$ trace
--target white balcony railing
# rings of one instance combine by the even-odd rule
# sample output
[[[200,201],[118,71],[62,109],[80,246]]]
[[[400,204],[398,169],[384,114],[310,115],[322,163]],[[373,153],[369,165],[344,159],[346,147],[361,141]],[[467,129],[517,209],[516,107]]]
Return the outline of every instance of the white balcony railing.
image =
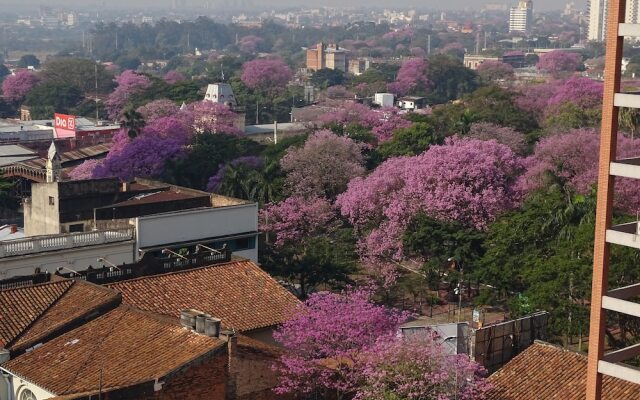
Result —
[[[96,231],[43,236],[0,242],[0,258],[15,256],[32,254],[42,252],[60,250],[118,242],[132,240],[134,239],[134,228],[125,228],[102,231]]]

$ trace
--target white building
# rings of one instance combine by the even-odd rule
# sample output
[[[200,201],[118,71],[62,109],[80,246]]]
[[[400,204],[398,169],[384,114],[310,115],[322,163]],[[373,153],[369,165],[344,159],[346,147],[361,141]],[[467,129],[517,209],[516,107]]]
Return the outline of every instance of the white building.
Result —
[[[224,83],[217,83],[213,84],[209,84],[206,91],[204,100],[223,104],[227,104],[233,107],[237,107],[237,102],[231,86],[230,84]]]
[[[520,1],[518,6],[510,8],[509,33],[530,33],[533,23],[533,1],[529,0],[527,1]]]
[[[588,40],[593,41],[604,41],[606,37],[607,25],[607,20],[608,0],[590,0],[588,5],[589,19]],[[625,23],[640,23],[640,0],[627,0],[626,5],[626,14]]]

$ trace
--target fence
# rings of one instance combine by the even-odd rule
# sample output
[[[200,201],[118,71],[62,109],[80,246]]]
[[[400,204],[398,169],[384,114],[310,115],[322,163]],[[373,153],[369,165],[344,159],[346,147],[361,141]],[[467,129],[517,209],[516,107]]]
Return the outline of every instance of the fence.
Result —
[[[98,245],[117,242],[132,240],[134,239],[134,228],[127,228],[104,231],[96,231],[56,235],[43,236],[0,242],[0,258],[22,255],[32,254],[41,252],[68,249],[79,247]]]

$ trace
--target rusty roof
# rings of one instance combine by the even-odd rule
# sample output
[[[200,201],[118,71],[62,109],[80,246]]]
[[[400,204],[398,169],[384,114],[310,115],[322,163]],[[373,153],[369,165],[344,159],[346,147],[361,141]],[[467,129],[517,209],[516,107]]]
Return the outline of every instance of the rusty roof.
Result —
[[[583,355],[542,342],[536,341],[533,345],[518,355],[488,379],[493,386],[485,400],[583,400],[586,392],[586,378],[587,358]],[[604,376],[602,400],[640,399],[640,386],[615,378]]]
[[[63,329],[68,325],[100,310],[106,308],[113,307],[120,302],[120,296],[116,291],[86,282],[70,280],[64,280],[34,286],[0,291],[0,346],[13,350],[25,349],[36,344],[43,339]]]
[[[61,154],[61,163],[63,164],[71,162],[75,162],[88,159],[96,158],[100,156],[106,155],[109,151],[112,145],[111,143],[104,143],[91,146],[85,147],[70,151]],[[43,157],[32,160],[23,162],[20,164],[32,168],[41,169],[47,168],[46,167],[47,158]]]
[[[38,347],[3,364],[4,369],[58,396],[73,398],[75,393],[87,395],[98,391],[98,382],[102,383],[102,392],[129,387],[161,379],[226,346],[224,341],[195,333],[174,323],[128,306],[121,306],[116,309]]]
[[[288,319],[292,310],[300,304],[299,300],[251,261],[247,260],[235,260],[230,262],[191,270],[140,278],[108,285],[121,293],[125,302],[143,310],[178,317],[181,309],[195,308],[222,320],[222,324],[228,328],[233,328],[241,332],[278,325]]]

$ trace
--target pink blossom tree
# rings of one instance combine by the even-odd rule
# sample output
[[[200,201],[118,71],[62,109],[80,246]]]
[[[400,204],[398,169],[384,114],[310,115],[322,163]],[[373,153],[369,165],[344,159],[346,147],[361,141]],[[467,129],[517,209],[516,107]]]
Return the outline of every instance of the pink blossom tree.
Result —
[[[190,104],[178,114],[178,117],[184,121],[189,126],[198,133],[208,132],[217,134],[222,133],[233,135],[238,135],[242,133],[236,126],[236,121],[238,117],[227,105],[206,101],[198,101]]]
[[[105,102],[105,107],[110,118],[115,119],[119,118],[122,114],[126,105],[132,96],[151,86],[151,82],[149,78],[143,75],[140,75],[131,70],[126,70],[115,79],[117,86],[115,90],[110,94]]]
[[[537,65],[537,69],[553,75],[557,75],[565,73],[572,73],[578,70],[582,65],[582,57],[578,53],[557,50],[541,55]]]
[[[357,372],[362,382],[355,396],[355,400],[401,399],[442,400],[446,399],[483,400],[491,386],[485,381],[486,371],[481,365],[471,361],[466,354],[453,355],[447,354],[431,331],[406,337],[391,336],[381,338],[361,356],[362,368]]]
[[[426,52],[423,48],[419,47],[413,47],[409,49],[410,53],[413,57],[419,58],[423,58],[427,56]]]
[[[178,106],[172,101],[165,99],[158,99],[150,102],[143,106],[139,107],[136,111],[141,114],[145,121],[149,122],[162,117],[168,117],[177,115],[180,110]]]
[[[261,231],[268,232],[275,234],[275,246],[281,247],[290,244],[295,244],[299,245],[310,237],[330,231],[335,228],[336,212],[327,200],[320,198],[313,198],[307,199],[300,197],[290,197],[279,203],[267,205],[260,213]]]
[[[582,108],[590,108],[601,107],[603,95],[603,83],[589,78],[588,77],[571,77],[562,82],[554,95],[548,99],[547,106],[548,109],[554,109],[565,103],[570,102]]]
[[[361,145],[346,137],[340,137],[327,130],[321,130],[311,135],[307,140],[302,148],[290,148],[281,161],[281,167],[286,174],[285,183],[288,192],[296,196],[309,197],[325,197],[331,199],[346,189],[348,182],[355,177],[362,175],[365,171]]]
[[[484,79],[488,81],[493,81],[502,80],[514,77],[514,71],[513,67],[509,64],[499,61],[485,61],[478,66],[477,71],[480,76]]]
[[[279,372],[280,381],[275,391],[279,394],[308,394],[315,393],[342,396],[355,394],[358,387],[358,366],[360,354],[375,344],[380,337],[389,335],[396,331],[399,325],[407,319],[407,314],[375,304],[371,300],[372,292],[369,288],[348,290],[340,294],[325,292],[312,294],[304,305],[294,312],[291,318],[278,328],[274,335],[275,339],[286,349],[275,369]]]
[[[69,174],[69,177],[73,180],[88,180],[93,178],[95,169],[102,165],[103,160],[90,159],[92,160],[87,160],[73,169]]]
[[[181,72],[173,70],[171,70],[165,74],[163,78],[165,82],[171,85],[181,82],[186,80],[186,77]]]
[[[413,58],[404,62],[398,72],[396,80],[388,85],[389,90],[400,96],[418,92],[424,92],[427,90],[429,83],[427,72],[428,65],[425,59],[418,58]]]
[[[379,143],[391,139],[396,130],[409,127],[413,124],[396,108],[390,108],[372,109],[362,104],[349,101],[343,103],[343,106],[337,109],[333,112],[327,113],[320,117],[320,121],[326,125],[337,124],[345,128],[350,125],[358,125],[371,130],[376,137]]]
[[[368,264],[377,267],[380,260],[403,259],[402,238],[411,219],[420,212],[435,219],[456,222],[468,227],[482,230],[500,214],[518,205],[521,195],[515,182],[522,169],[522,162],[509,147],[493,141],[454,138],[439,146],[432,146],[423,154],[413,157],[391,158],[381,165],[368,176],[363,178],[356,178],[349,183],[347,191],[337,198],[336,204],[363,238],[360,242],[360,254]]]
[[[494,140],[509,147],[514,153],[519,154],[525,153],[527,149],[526,139],[525,135],[509,127],[503,127],[495,124],[484,122],[473,123],[470,127],[467,137],[482,140]]]
[[[447,44],[440,49],[438,53],[447,55],[461,59],[464,57],[465,51],[463,45],[457,42],[453,42]]]
[[[238,46],[240,51],[244,53],[255,53],[258,49],[264,42],[263,38],[253,35],[249,35],[242,37],[239,41]]]
[[[284,88],[288,82],[292,79],[293,75],[292,71],[286,63],[280,59],[257,59],[243,63],[241,79],[243,83],[251,89],[260,90],[267,92],[274,91],[278,91]]]
[[[413,125],[412,122],[405,118],[405,114],[400,114],[399,109],[392,107],[387,108],[383,108],[377,111],[380,116],[379,120],[372,129],[372,132],[376,137],[379,143],[392,139],[395,131],[399,129],[409,128]]]
[[[5,99],[11,102],[21,102],[31,90],[39,81],[38,75],[28,71],[20,71],[13,75],[7,76],[2,82],[2,92]]]
[[[599,146],[600,142],[599,134],[594,129],[581,129],[557,134],[541,139],[537,145],[533,155],[524,160],[527,170],[521,179],[520,184],[524,190],[528,192],[555,184],[561,185],[581,194],[588,194],[597,182]],[[640,212],[640,183],[633,179],[627,178],[617,178],[615,188],[615,207],[623,212],[634,213]],[[618,158],[627,158],[640,156],[640,140],[631,139],[620,134],[618,138]]]

